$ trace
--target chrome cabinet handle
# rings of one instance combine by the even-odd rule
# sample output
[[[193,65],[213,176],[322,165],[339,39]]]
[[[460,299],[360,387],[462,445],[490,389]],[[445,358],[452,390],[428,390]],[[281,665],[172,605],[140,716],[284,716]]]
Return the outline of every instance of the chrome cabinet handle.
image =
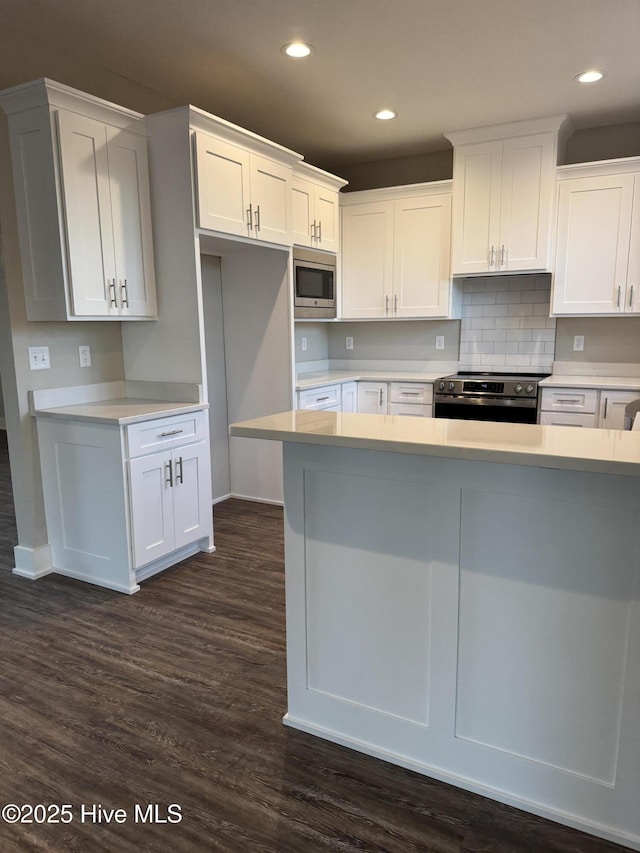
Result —
[[[318,221],[318,235],[317,240],[320,244],[322,241],[321,222],[322,221]]]
[[[115,278],[111,283],[108,279],[108,288],[110,292],[110,306],[117,307],[116,283]]]
[[[504,266],[506,262],[506,249],[504,243],[501,247],[501,265]]]
[[[633,306],[633,301],[634,287],[635,286],[631,285],[630,289],[629,306],[630,310]]]
[[[580,400],[576,398],[562,399],[558,398],[555,402],[562,403],[579,404]]]
[[[387,294],[385,297],[385,314],[388,315],[389,311],[389,297]]]
[[[606,420],[607,416],[608,406],[608,397],[605,397],[604,411],[603,416],[603,420]]]
[[[394,294],[394,313],[397,313],[397,303],[398,299],[397,294]]]
[[[383,390],[384,389],[380,388],[379,395],[379,403],[380,407],[382,406],[383,402]]]
[[[330,398],[330,396],[322,396],[324,397],[320,397],[316,398],[316,402],[320,402],[329,400]]]
[[[164,437],[176,435],[180,434],[185,430],[181,429],[174,429],[176,430],[166,431],[159,434],[159,437]]]
[[[403,396],[417,397],[421,396],[421,392],[410,392],[404,391],[400,393]]]
[[[253,230],[253,224],[252,205],[250,204],[247,210],[247,222],[248,228],[249,230]]]
[[[121,290],[121,303],[123,307],[129,308],[128,291],[128,287],[126,278],[120,286]]]
[[[180,456],[176,462],[176,483],[183,484],[183,460]]]
[[[617,295],[616,306],[619,310],[620,307],[621,289],[621,288],[622,287],[618,286],[617,291]]]
[[[316,220],[314,220],[311,226],[311,239],[312,241],[317,240],[316,231]]]
[[[490,255],[489,266],[491,267],[495,266],[496,258],[496,251],[494,246],[492,244],[490,251]]]
[[[259,231],[261,227],[260,222],[260,206],[256,204],[255,213],[255,231]]]
[[[172,462],[170,459],[169,462],[165,464],[165,471],[168,471],[168,475],[165,479],[165,483],[172,487],[173,487],[173,471]]]

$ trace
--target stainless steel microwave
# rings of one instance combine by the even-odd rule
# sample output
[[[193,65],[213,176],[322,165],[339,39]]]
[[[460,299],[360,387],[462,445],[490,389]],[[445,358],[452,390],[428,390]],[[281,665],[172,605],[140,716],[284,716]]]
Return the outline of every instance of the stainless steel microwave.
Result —
[[[336,257],[329,254],[295,248],[293,252],[294,304],[294,317],[326,319],[336,317]]]

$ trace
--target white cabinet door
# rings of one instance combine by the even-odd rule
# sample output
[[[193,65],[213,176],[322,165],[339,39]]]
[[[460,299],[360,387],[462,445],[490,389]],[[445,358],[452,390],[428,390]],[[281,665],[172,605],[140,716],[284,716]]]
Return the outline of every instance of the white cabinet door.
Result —
[[[451,196],[443,194],[398,200],[394,204],[393,303],[392,307],[393,317],[447,317],[449,310],[449,297],[451,286],[450,264]]]
[[[69,284],[73,316],[153,317],[156,313],[155,283],[146,138],[108,126],[96,120],[60,110],[57,115],[59,138],[62,185],[66,229]]]
[[[393,202],[385,201],[360,204],[342,208],[342,317],[347,318],[379,318],[391,315],[391,295],[393,268]]]
[[[197,201],[198,227],[246,237],[250,235],[248,222],[251,189],[250,176],[250,156],[247,150],[201,133],[195,133],[196,155]]]
[[[455,225],[453,236],[453,274],[469,274],[496,271],[496,249],[499,244],[500,195],[501,186],[502,140],[458,146],[454,151],[454,174],[453,219]]]
[[[107,128],[107,149],[109,165],[109,180],[117,285],[117,297],[121,316],[152,317],[156,315],[156,297],[150,204],[149,176],[146,138],[114,128]]]
[[[631,310],[638,311],[637,302],[627,298],[626,288],[630,249],[634,178],[633,173],[610,176],[596,176],[559,181],[557,238],[555,260],[555,274],[553,292],[553,314],[609,314],[620,313],[631,303]],[[634,236],[634,252],[637,251],[637,236]],[[639,282],[629,282],[630,288],[633,283],[637,292]]]
[[[210,458],[207,444],[201,443],[184,447],[174,451],[172,456],[173,466],[173,496],[174,541],[176,549],[207,536],[211,525],[210,515],[212,511],[210,497]]]
[[[544,411],[540,413],[540,418],[539,422],[541,425],[568,426],[588,428],[596,428],[596,414],[580,414],[574,413]]]
[[[62,184],[67,240],[69,282],[72,298],[72,313],[77,316],[106,316],[118,314],[116,271],[113,237],[106,127],[103,123],[71,112],[59,111],[57,115],[58,125]]]
[[[640,399],[640,391],[602,391],[600,395],[600,401],[598,423],[598,427],[605,429],[613,429],[624,430],[625,407],[629,403]]]
[[[547,269],[549,265],[549,247],[552,194],[554,186],[551,177],[553,173],[553,133],[544,133],[505,140],[503,144],[499,250],[497,258],[501,269],[512,271]]]
[[[312,231],[314,204],[314,193],[315,185],[311,182],[299,177],[294,177],[291,186],[292,218],[292,241],[297,245],[308,247],[314,246]]]
[[[130,497],[133,553],[133,566],[137,568],[174,551],[173,498],[172,492],[173,470],[170,453],[158,453],[131,460],[129,464],[130,478]]]
[[[340,222],[339,217],[339,193],[330,188],[315,184],[314,191],[314,230],[315,246],[320,249],[337,253],[339,249]]]
[[[251,200],[253,207],[253,236],[260,240],[291,246],[292,241],[290,185],[292,178],[291,168],[251,153],[250,158],[250,174]]]
[[[358,382],[358,405],[357,409],[358,413],[387,414],[387,383]]]
[[[348,413],[356,413],[358,410],[358,382],[348,382],[341,385],[341,411]]]

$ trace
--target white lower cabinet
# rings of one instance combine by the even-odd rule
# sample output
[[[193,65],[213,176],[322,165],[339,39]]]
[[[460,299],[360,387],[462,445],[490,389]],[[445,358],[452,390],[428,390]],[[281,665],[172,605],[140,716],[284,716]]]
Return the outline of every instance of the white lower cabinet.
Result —
[[[596,428],[596,414],[582,414],[567,412],[552,412],[542,411],[540,414],[540,425],[568,426]]]
[[[625,409],[627,404],[640,398],[640,391],[601,391],[598,417],[598,427],[606,429],[624,429]]]
[[[134,568],[139,568],[206,535],[206,525],[208,521],[206,494],[207,472],[210,463],[207,443],[191,444],[167,453],[157,453],[129,461],[133,562]]]
[[[203,410],[122,426],[117,423],[100,423],[38,416],[38,435],[41,459],[48,537],[51,550],[51,571],[126,593],[136,592],[140,581],[200,550],[213,550],[210,460],[207,417]]]
[[[357,413],[358,409],[358,384],[356,381],[343,383],[341,389],[341,411],[348,413]]]
[[[298,409],[311,410],[340,410],[341,400],[341,395],[340,384],[311,389],[298,392]]]
[[[593,388],[543,388],[539,421],[543,425],[571,426],[608,429],[624,429],[625,408],[627,404],[640,398],[640,391],[600,390]]]
[[[387,382],[358,382],[358,413],[387,414]]]

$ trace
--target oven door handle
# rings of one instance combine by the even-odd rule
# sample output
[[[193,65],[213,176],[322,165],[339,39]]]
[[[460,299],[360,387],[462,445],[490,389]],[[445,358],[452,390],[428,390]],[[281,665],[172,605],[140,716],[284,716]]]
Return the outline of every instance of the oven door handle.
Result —
[[[440,396],[436,394],[434,397],[435,406],[442,405],[457,405],[480,406],[503,407],[530,408],[536,408],[538,401],[534,398],[506,398],[467,396]]]

